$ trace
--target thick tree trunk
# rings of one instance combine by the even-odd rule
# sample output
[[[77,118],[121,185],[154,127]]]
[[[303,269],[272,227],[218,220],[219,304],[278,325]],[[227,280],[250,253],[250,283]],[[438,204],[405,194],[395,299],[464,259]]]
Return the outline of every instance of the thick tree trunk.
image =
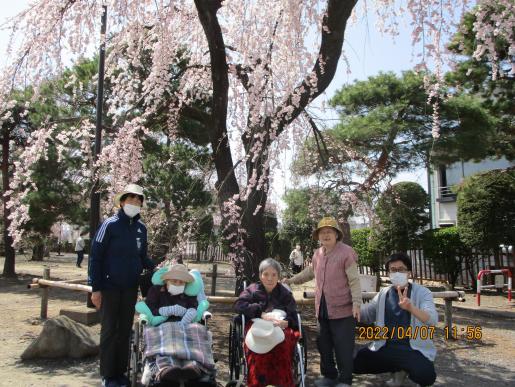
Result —
[[[43,261],[45,250],[45,244],[43,240],[40,240],[36,241],[32,249],[32,255],[31,260],[34,261]]]
[[[346,219],[341,225],[342,230],[343,234],[342,242],[350,246],[352,246],[351,234],[350,225]]]
[[[246,207],[244,211],[242,224],[247,233],[244,242],[245,247],[251,255],[246,259],[244,267],[244,275],[247,281],[253,282],[259,279],[259,274],[258,270],[260,262],[265,258],[265,221],[264,210],[267,198],[267,194],[262,191],[257,191],[253,189],[246,203]],[[255,209],[261,206],[257,212]]]
[[[166,222],[166,226],[164,231],[164,235],[167,241],[166,245],[161,246],[163,250],[159,249],[163,257],[167,255],[168,253],[176,243],[176,236],[177,234],[173,232],[175,227],[171,214],[171,208],[170,203],[167,199],[164,204],[164,210]]]
[[[210,130],[209,134],[218,181],[216,185],[225,239],[229,245],[230,252],[236,255],[235,266],[238,281],[236,292],[241,288],[241,283],[243,276],[249,281],[257,280],[259,263],[264,257],[265,252],[264,223],[264,208],[266,203],[268,186],[268,177],[259,191],[253,186],[246,201],[242,203],[239,199],[234,199],[241,193],[234,171],[235,166],[232,159],[227,130],[227,113],[229,82],[226,49],[222,32],[216,15],[223,2],[219,0],[195,0],[198,15],[208,42],[213,90],[211,112],[208,119],[199,117]],[[329,0],[323,21],[320,54],[312,70],[284,102],[275,111],[272,115],[263,119],[263,127],[269,129],[266,134],[269,140],[272,121],[277,129],[276,136],[303,111],[308,104],[325,90],[333,78],[340,58],[346,24],[356,1]],[[252,172],[256,171],[258,176],[253,181],[259,181],[259,176],[269,176],[263,162],[267,156],[271,141],[264,140],[262,149],[258,150],[258,161],[247,162],[247,181],[251,178]],[[241,224],[235,224],[234,220],[225,219],[223,215],[241,213]],[[239,244],[240,227],[244,228],[243,250]],[[247,156],[250,147],[246,146]],[[294,108],[292,113],[290,107]]]
[[[466,270],[468,273],[470,277],[471,281],[470,280],[470,285],[475,292],[477,289],[477,283],[476,279],[477,273],[475,273],[474,268],[474,258],[473,258],[469,256],[465,258],[466,262],[465,267],[466,265]]]
[[[13,277],[16,275],[15,270],[15,251],[13,247],[13,240],[8,232],[8,228],[11,222],[9,218],[10,213],[10,209],[7,208],[8,197],[4,196],[5,191],[9,189],[9,150],[10,152],[9,143],[9,131],[4,127],[2,141],[2,184],[3,220],[3,238],[5,253],[5,258],[3,271],[3,275],[9,277]]]
[[[502,267],[501,257],[500,252],[498,248],[494,248],[493,250],[494,260],[496,268],[497,269],[501,269]]]

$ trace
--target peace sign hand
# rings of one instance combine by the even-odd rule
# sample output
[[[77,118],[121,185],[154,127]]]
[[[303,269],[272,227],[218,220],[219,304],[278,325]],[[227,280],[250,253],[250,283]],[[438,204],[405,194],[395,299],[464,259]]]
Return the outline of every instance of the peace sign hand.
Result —
[[[407,286],[401,291],[401,287],[397,287],[397,290],[399,298],[399,307],[404,310],[410,311],[412,306],[410,298],[408,296],[408,286]]]

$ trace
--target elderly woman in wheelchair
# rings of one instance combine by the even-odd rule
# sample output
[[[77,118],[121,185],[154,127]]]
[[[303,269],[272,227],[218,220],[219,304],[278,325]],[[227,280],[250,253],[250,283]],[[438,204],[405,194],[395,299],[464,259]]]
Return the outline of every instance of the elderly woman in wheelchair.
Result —
[[[295,300],[289,288],[279,283],[280,273],[280,264],[272,258],[267,258],[260,263],[259,271],[260,282],[252,284],[243,290],[235,304],[235,310],[242,315],[236,317],[231,327],[230,348],[230,362],[231,380],[234,374],[239,378],[240,369],[243,369],[245,382],[248,387],[254,387],[272,385],[279,385],[283,387],[291,387],[304,384],[304,375],[306,351],[300,327],[300,318],[297,312]]]
[[[131,364],[133,376],[137,375],[138,368],[143,368],[141,382],[144,386],[157,384],[175,386],[206,386],[217,385],[214,379],[215,373],[214,362],[211,348],[212,344],[211,334],[205,326],[206,309],[209,305],[204,294],[202,279],[198,271],[189,271],[183,264],[176,264],[160,270],[153,275],[152,280],[153,286],[149,289],[145,300],[138,303],[135,308],[140,314],[140,323],[135,330],[139,343],[134,343]],[[196,324],[200,321],[204,321],[204,325]],[[140,332],[144,333],[141,341]]]

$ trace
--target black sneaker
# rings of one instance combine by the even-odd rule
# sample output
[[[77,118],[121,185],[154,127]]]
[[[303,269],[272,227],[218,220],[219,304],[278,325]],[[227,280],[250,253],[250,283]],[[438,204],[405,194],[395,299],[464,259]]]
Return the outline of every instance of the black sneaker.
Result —
[[[124,375],[117,377],[117,380],[119,387],[128,387],[130,386],[130,382],[127,376]]]
[[[116,378],[110,377],[106,377],[102,379],[102,387],[120,387],[120,386]]]

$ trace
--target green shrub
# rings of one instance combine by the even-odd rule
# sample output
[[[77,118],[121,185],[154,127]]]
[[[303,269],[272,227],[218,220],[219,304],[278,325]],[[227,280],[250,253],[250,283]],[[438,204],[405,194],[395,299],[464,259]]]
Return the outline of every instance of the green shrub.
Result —
[[[471,256],[470,251],[460,239],[460,230],[456,227],[447,227],[445,228],[436,229],[425,231],[423,238],[423,245],[424,257],[428,259],[433,263],[436,273],[443,274],[448,274],[448,281],[454,289],[458,277],[462,268],[462,264],[464,260]]]
[[[419,239],[421,232],[428,223],[428,215],[427,211],[429,203],[428,195],[419,184],[411,182],[401,182],[392,186],[382,194],[377,203],[375,211],[380,223],[379,227],[373,230],[372,242],[376,249],[381,249],[386,255],[393,251],[401,251],[406,252],[414,246]]]
[[[381,265],[381,261],[379,252],[373,249],[370,244],[370,238],[371,228],[363,228],[361,229],[356,229],[351,231],[352,246],[358,255],[359,259],[359,264],[362,265],[371,267],[373,271],[378,271]]]
[[[500,265],[498,251],[498,245],[503,244],[514,244],[515,240],[515,168],[504,170],[495,170],[471,176],[465,180],[464,184],[459,188],[457,202],[458,212],[457,216],[461,239],[468,247],[493,253],[496,258],[496,265]]]

